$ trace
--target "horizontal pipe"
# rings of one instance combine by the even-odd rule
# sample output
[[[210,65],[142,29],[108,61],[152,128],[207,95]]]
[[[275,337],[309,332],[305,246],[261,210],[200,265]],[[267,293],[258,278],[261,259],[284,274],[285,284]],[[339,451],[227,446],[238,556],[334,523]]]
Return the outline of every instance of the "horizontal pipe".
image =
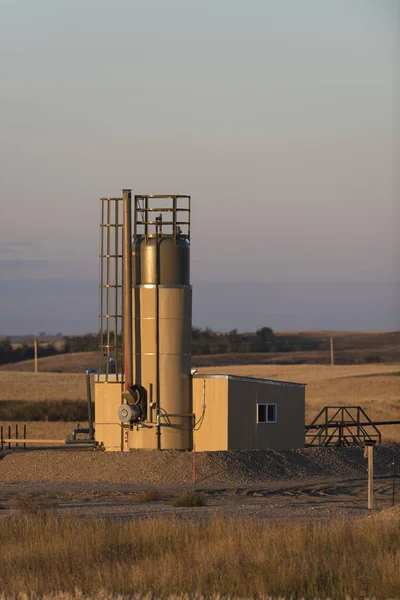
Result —
[[[306,430],[314,429],[340,427],[340,426],[345,427],[353,427],[360,426],[364,427],[368,426],[389,425],[393,425],[400,424],[400,421],[384,421],[368,422],[346,421],[338,421],[336,422],[330,422],[318,424],[308,425],[304,426]]]
[[[163,418],[172,417],[194,417],[195,415],[195,413],[160,413],[160,417],[165,417]]]
[[[85,439],[80,439],[76,440],[72,439],[67,439],[65,440],[65,444],[70,445],[77,445],[88,444],[95,445],[97,444],[96,440],[88,438],[83,438]]]
[[[21,443],[26,444],[24,443],[33,444],[58,444],[63,445],[65,444],[65,440],[38,439],[22,439],[24,438],[14,439],[9,438],[1,440],[5,443]]]

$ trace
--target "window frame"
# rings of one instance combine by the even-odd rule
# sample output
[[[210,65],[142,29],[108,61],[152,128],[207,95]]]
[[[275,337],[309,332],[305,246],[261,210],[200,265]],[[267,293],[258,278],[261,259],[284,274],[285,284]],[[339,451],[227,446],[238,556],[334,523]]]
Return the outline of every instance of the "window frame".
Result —
[[[277,403],[267,403],[261,402],[263,403],[257,403],[257,424],[276,424],[277,422]],[[266,420],[264,421],[260,421],[259,418],[259,406],[265,406],[266,408],[265,407]],[[268,408],[269,406],[273,406],[275,407],[274,412],[275,410],[275,415],[274,413],[275,419],[273,420],[268,420]]]

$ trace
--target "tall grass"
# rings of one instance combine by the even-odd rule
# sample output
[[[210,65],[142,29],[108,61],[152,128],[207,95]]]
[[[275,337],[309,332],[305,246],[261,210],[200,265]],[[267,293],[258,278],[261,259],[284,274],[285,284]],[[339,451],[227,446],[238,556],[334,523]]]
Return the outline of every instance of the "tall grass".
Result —
[[[3,593],[12,595],[27,590],[42,594],[61,591],[73,593],[77,589],[94,596],[101,590],[109,594],[151,593],[160,596],[183,593],[211,596],[218,594],[243,597],[275,596],[332,598],[376,596],[382,598],[396,598],[400,587],[400,516],[387,519],[374,518],[362,521],[336,522],[329,525],[298,525],[278,526],[252,520],[239,522],[215,519],[205,523],[166,519],[127,521],[58,519],[52,514],[42,517],[27,515],[2,519],[0,530],[0,578]]]

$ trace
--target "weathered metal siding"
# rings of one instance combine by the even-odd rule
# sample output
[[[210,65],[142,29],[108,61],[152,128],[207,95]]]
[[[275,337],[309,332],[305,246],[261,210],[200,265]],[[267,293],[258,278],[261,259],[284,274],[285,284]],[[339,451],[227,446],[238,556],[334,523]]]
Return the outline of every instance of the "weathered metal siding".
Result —
[[[269,449],[285,449],[302,448],[305,444],[305,388],[301,386],[282,385],[278,383],[242,380],[229,377],[228,442],[228,450]],[[277,404],[277,423],[257,423],[257,407],[258,403]]]
[[[305,386],[298,384],[286,384],[279,382],[227,376],[208,376],[195,375],[193,379],[193,409],[196,414],[196,422],[201,418],[205,385],[205,401],[206,407],[202,424],[199,430],[193,433],[197,451],[271,449],[288,449],[304,447],[305,431]],[[277,404],[277,423],[257,423],[257,403]]]

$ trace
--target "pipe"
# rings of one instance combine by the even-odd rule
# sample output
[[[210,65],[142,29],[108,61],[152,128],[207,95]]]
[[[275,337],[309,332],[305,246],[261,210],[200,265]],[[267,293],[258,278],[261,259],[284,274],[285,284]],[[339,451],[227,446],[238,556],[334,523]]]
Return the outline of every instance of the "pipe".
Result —
[[[71,439],[73,440],[67,439],[65,440],[65,444],[70,445],[85,445],[83,444],[97,445],[97,442],[93,439],[83,439],[77,440]]]
[[[78,441],[76,436],[78,435],[76,434],[87,433],[85,434],[89,433],[89,429],[87,428],[77,428],[72,431],[72,441]],[[92,437],[91,439],[93,439]]]
[[[81,433],[89,433],[89,439],[94,439],[94,434],[95,432],[93,422],[94,421],[93,416],[93,411],[91,393],[91,384],[90,377],[91,373],[97,373],[98,371],[97,369],[87,368],[85,374],[86,372],[86,384],[87,394],[88,412],[88,416],[89,430],[81,430]]]
[[[345,426],[346,427],[362,426],[365,427],[370,426],[395,425],[400,424],[400,421],[370,421],[366,422],[348,421],[336,421],[334,422],[330,422],[318,424],[306,425],[305,428],[307,430],[325,428],[333,428]]]
[[[156,338],[155,342],[156,346],[156,395],[157,417],[157,449],[161,451],[161,435],[160,412],[161,407],[160,398],[160,342],[159,319],[159,299],[160,271],[160,246],[162,234],[161,227],[161,216],[156,218],[157,225],[156,226],[156,296],[155,300],[156,304],[155,308],[156,310]]]
[[[124,390],[128,391],[133,384],[133,365],[132,342],[132,230],[131,207],[131,189],[122,189],[123,205],[123,230],[122,257],[123,272],[122,275],[123,313],[123,346],[124,368]]]

